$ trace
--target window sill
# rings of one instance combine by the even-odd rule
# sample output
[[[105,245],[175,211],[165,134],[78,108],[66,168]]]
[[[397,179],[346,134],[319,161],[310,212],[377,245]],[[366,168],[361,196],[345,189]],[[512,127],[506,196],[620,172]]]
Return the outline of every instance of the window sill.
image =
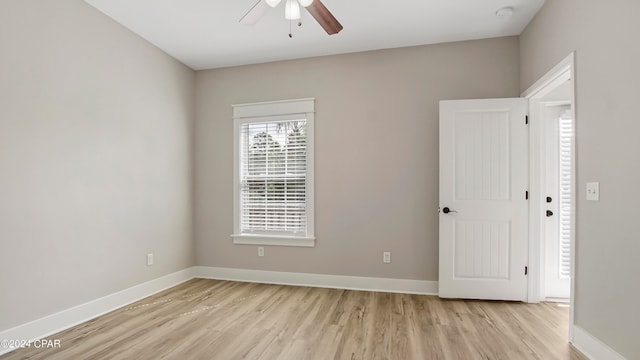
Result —
[[[315,247],[315,237],[303,237],[260,235],[238,234],[231,235],[234,244],[251,245],[285,246],[300,247]]]

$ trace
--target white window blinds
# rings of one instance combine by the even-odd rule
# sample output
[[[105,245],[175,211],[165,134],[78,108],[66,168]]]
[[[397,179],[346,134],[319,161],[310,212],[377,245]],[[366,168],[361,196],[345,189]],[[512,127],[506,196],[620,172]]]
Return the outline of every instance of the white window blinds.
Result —
[[[306,118],[292,120],[244,123],[240,125],[240,232],[245,233],[277,234],[284,235],[306,235],[307,227],[306,177],[307,173],[307,143]]]
[[[566,111],[559,119],[559,161],[560,189],[559,193],[560,197],[559,206],[560,211],[559,222],[560,239],[559,243],[560,249],[559,253],[560,257],[559,262],[560,267],[559,272],[560,276],[566,278],[570,276],[571,246],[571,217],[572,199],[571,186],[573,179],[571,178],[572,170],[572,152],[573,122],[570,111]]]

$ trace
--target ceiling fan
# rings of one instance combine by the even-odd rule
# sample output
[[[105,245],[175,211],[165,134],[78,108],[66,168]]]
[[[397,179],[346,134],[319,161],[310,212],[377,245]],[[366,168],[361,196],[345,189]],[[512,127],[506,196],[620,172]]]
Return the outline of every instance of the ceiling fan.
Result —
[[[286,0],[285,17],[288,20],[300,20],[300,6],[304,7],[315,19],[326,32],[330,35],[336,34],[344,28],[320,0]],[[282,0],[260,0],[240,19],[240,23],[247,25],[254,25],[262,18],[267,11],[277,6]]]

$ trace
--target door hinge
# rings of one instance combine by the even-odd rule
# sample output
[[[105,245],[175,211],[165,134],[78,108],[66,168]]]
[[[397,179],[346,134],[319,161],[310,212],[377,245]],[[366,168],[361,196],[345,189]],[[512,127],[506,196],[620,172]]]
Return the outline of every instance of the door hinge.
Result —
[[[528,266],[525,266],[525,270],[524,271],[525,275],[528,275]]]
[[[529,117],[527,114],[525,117],[525,124],[528,125],[529,123]]]
[[[525,199],[528,200],[529,198],[529,192],[527,191],[525,191]]]

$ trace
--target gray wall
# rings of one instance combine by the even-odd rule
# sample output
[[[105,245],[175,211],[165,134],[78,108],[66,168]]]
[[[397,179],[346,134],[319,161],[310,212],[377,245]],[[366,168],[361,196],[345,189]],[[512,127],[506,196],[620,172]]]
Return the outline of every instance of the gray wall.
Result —
[[[637,330],[640,319],[638,307],[640,270],[639,263],[640,243],[637,228],[640,198],[640,140],[640,123],[636,107],[640,93],[639,87],[640,81],[640,23],[637,17],[640,12],[640,2],[628,0],[602,1],[567,0],[547,0],[545,6],[521,36],[521,89],[525,89],[572,51],[576,50],[577,114],[577,261],[575,321],[580,326],[629,359],[640,359],[640,344]],[[599,203],[585,201],[585,183],[599,180],[601,195]]]
[[[438,280],[438,101],[444,99],[518,97],[519,47],[517,37],[494,39],[387,50],[203,71],[197,73],[196,174],[196,241],[197,265],[281,271],[426,280]],[[297,98],[316,97],[315,150],[316,248],[266,247],[264,257],[257,257],[256,246],[232,245],[233,218],[232,175],[232,104]],[[382,251],[391,251],[393,263],[382,264]]]
[[[79,0],[1,0],[0,5],[0,287],[0,331],[193,265],[194,251],[192,232],[192,140],[195,80],[194,72]],[[146,252],[155,252],[156,266],[145,267]]]

